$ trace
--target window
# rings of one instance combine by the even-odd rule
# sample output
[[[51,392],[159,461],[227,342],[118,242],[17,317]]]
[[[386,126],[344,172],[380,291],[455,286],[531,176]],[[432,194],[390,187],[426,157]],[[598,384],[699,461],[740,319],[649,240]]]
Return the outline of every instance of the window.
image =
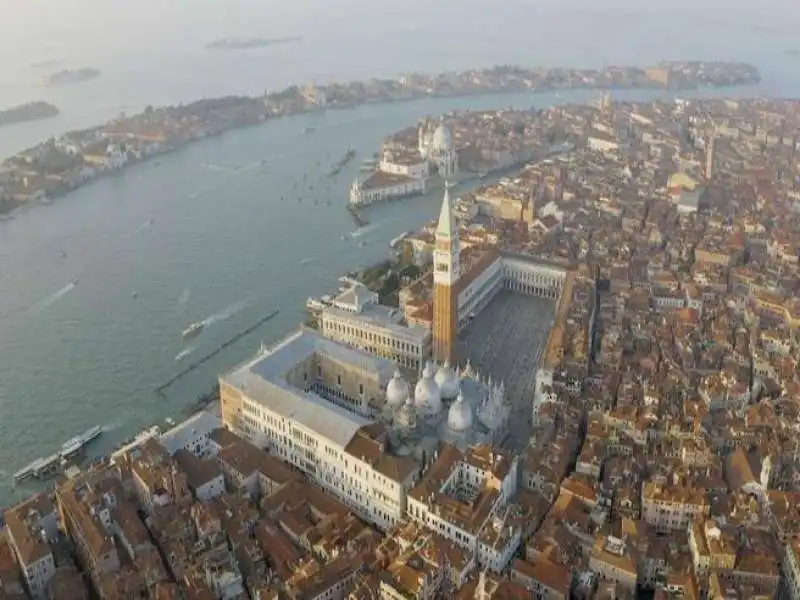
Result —
[[[341,375],[337,375],[337,385],[341,386]]]

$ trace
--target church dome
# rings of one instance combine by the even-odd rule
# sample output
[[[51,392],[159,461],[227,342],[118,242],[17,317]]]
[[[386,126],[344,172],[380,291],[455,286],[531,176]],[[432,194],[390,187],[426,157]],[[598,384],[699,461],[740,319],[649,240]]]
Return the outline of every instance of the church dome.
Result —
[[[397,408],[403,405],[409,396],[410,391],[409,386],[398,370],[394,374],[387,386],[386,395],[386,403],[393,408]]]
[[[416,407],[422,414],[431,415],[438,414],[441,410],[441,396],[439,387],[436,382],[434,368],[431,362],[428,362],[419,381],[416,384],[414,396],[414,403]]]
[[[439,387],[442,399],[450,400],[457,396],[459,391],[459,376],[450,365],[448,360],[438,369],[435,377],[435,381]]]
[[[470,405],[465,402],[463,394],[459,392],[456,402],[450,408],[448,414],[448,425],[451,430],[459,432],[465,431],[471,428],[473,424],[473,413]]]
[[[410,395],[402,406],[401,405],[397,412],[395,419],[395,423],[400,429],[406,433],[413,431],[416,427],[417,423],[417,417],[413,404],[412,406]]]
[[[450,151],[453,147],[451,131],[442,121],[434,132],[432,140],[432,149],[439,151]]]

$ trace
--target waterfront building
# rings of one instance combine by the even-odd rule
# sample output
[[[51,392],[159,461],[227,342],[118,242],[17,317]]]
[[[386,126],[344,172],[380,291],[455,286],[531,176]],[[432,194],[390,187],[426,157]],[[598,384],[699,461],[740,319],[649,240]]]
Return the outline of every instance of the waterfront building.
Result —
[[[29,591],[34,600],[45,600],[48,584],[56,572],[54,556],[49,543],[56,540],[58,536],[56,511],[53,504],[46,494],[39,494],[6,511],[4,515],[8,540],[23,574]]]
[[[219,417],[206,411],[200,411],[160,435],[159,441],[169,454],[173,455],[180,450],[185,450],[198,457],[203,457],[211,453],[211,445],[210,434],[222,425]]]
[[[408,177],[413,179],[424,180],[430,176],[430,163],[421,156],[418,152],[404,148],[386,147],[383,150],[381,159],[379,163],[379,169],[384,173]]]
[[[320,330],[325,337],[393,361],[397,365],[419,371],[430,352],[430,342],[431,336],[429,328],[405,325],[403,310],[379,304],[377,293],[371,291],[362,284],[358,283],[337,296],[332,304],[321,311],[319,318]]]
[[[426,190],[426,180],[414,178],[406,175],[390,173],[378,170],[369,175],[365,180],[358,178],[352,184],[349,197],[349,204],[354,207],[365,206],[381,201],[386,201],[423,194]]]
[[[385,391],[394,368],[388,361],[374,357],[325,338],[311,330],[302,329],[220,379],[222,416],[225,426],[304,472],[320,486],[336,496],[357,514],[385,529],[401,519],[405,511],[405,496],[420,470],[414,459],[389,453],[389,433],[383,425],[366,417],[382,409],[386,398]]]

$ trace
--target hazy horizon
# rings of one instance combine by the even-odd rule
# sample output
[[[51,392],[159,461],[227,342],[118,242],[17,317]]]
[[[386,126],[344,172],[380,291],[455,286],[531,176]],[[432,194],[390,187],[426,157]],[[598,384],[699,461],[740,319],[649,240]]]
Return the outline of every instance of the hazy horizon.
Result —
[[[55,119],[6,127],[0,133],[0,158],[68,130],[96,125],[125,112],[139,111],[147,105],[164,105],[229,94],[257,94],[295,84],[396,76],[405,71],[436,72],[511,63],[535,66],[599,67],[606,64],[627,65],[686,59],[747,61],[755,64],[779,95],[800,87],[800,62],[785,52],[800,47],[795,41],[796,24],[800,22],[800,4],[794,0],[768,0],[755,6],[741,1],[731,6],[723,0],[685,0],[642,6],[634,0],[612,0],[601,7],[586,0],[508,0],[499,4],[486,0],[434,2],[418,0],[386,5],[365,0],[345,0],[335,3],[307,0],[288,2],[245,0],[189,0],[124,2],[117,0],[31,0],[19,4],[0,0],[0,109],[38,99],[55,103],[62,113]],[[303,42],[239,52],[208,52],[205,43],[226,36],[290,36],[303,36]],[[41,77],[60,68],[96,67],[103,73],[99,79],[61,88],[43,88]],[[34,66],[44,61],[59,61],[47,67]]]

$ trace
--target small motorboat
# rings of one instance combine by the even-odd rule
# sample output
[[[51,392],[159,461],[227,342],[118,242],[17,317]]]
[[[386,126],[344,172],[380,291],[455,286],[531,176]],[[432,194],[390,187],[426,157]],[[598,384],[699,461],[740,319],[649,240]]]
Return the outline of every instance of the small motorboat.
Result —
[[[205,321],[201,321],[193,323],[182,332],[182,338],[191,338],[195,337],[201,333],[205,326]]]

